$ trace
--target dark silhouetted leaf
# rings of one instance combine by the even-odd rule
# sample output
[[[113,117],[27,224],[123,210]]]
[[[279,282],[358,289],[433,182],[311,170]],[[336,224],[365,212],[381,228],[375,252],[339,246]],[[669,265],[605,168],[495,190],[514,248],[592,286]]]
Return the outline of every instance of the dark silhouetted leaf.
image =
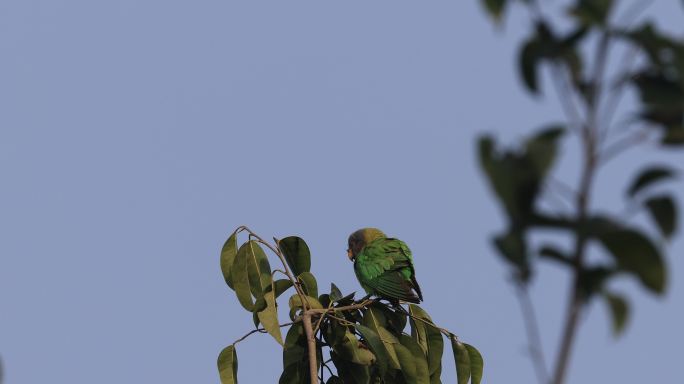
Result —
[[[666,272],[664,262],[658,248],[652,243],[650,239],[638,231],[629,229],[617,229],[604,232],[597,235],[602,244],[610,253],[615,259],[619,268],[625,271],[630,272],[637,276],[645,287],[655,293],[661,294],[664,292],[666,283]]]
[[[224,244],[221,251],[220,264],[222,273],[227,284],[232,290],[233,286],[232,280],[231,271],[237,251],[237,234],[235,231],[227,240]]]
[[[326,384],[345,384],[344,381],[337,376],[331,376],[326,382]]]
[[[620,335],[624,330],[628,320],[629,314],[629,306],[627,300],[623,297],[619,295],[608,293],[603,293],[611,315],[613,328],[613,332],[616,337]]]
[[[383,314],[385,318],[386,322],[386,326],[393,334],[397,335],[401,334],[406,326],[408,319],[406,314],[400,311],[389,308],[388,306],[378,302],[373,304],[373,308],[379,309]]]
[[[567,255],[556,249],[550,246],[543,246],[539,252],[540,256],[544,258],[558,262],[563,265],[572,267],[574,265],[571,259]]]
[[[647,199],[645,203],[651,215],[657,224],[661,232],[666,238],[670,238],[676,229],[677,209],[674,200],[669,196],[658,196]]]
[[[278,384],[297,384],[308,383],[310,379],[309,378],[308,370],[300,361],[296,364],[290,365],[285,368],[282,373],[279,379]]]
[[[487,11],[493,18],[495,21],[499,22],[504,12],[505,7],[508,0],[482,0],[482,3]]]
[[[286,335],[285,343],[284,344],[284,348],[291,348],[297,345],[305,346],[306,344],[305,333],[303,327],[303,322],[297,322],[292,325],[288,331]],[[285,366],[290,365],[285,363],[283,365]],[[295,361],[294,359],[291,361]]]
[[[237,382],[238,361],[234,345],[230,345],[222,350],[218,357],[217,363],[221,382],[223,384],[236,384]]]
[[[453,337],[450,338],[454,355],[457,374],[457,384],[467,384],[470,379],[471,375],[470,366],[470,359],[468,351],[464,344],[460,342]]]
[[[570,14],[574,16],[582,23],[586,25],[590,25],[594,24],[601,25],[605,24],[613,5],[613,0],[579,0],[570,10]]]
[[[271,334],[274,338],[279,344],[283,345],[282,337],[278,320],[278,316],[274,294],[275,293],[271,291],[264,294],[263,298],[267,304],[266,308],[258,313],[259,320],[269,334]]]
[[[355,292],[353,292],[338,300],[337,303],[338,306],[342,306],[351,305],[354,301]]]
[[[322,332],[324,340],[330,345],[334,348],[342,342],[348,329],[345,325],[340,324],[340,322],[333,319],[328,322],[324,322],[322,328],[323,332]]]
[[[304,290],[307,295],[313,297],[318,297],[318,289],[317,282],[313,274],[309,272],[304,272],[298,275],[298,279],[303,283]]]
[[[640,191],[656,182],[673,178],[677,174],[672,169],[661,167],[651,167],[641,171],[627,191],[629,196],[634,197]]]
[[[601,266],[594,267],[587,267],[581,270],[579,277],[579,283],[580,293],[583,299],[587,300],[595,294],[602,292],[606,281],[617,272],[615,269]]]
[[[325,293],[320,295],[319,295],[318,299],[321,304],[324,308],[327,308],[332,304],[330,300],[330,295]]]
[[[526,243],[523,235],[519,232],[510,232],[503,235],[498,236],[493,239],[494,244],[503,257],[517,268],[519,276],[525,282],[530,276],[530,269]]]
[[[470,364],[471,384],[480,384],[483,375],[483,371],[484,365],[483,359],[480,353],[476,348],[471,345],[463,343],[468,353]]]
[[[679,126],[674,126],[668,128],[664,135],[662,139],[662,145],[675,146],[684,145],[684,126],[678,127]]]
[[[523,44],[519,54],[519,65],[521,76],[525,85],[530,92],[534,94],[538,94],[538,65],[542,58],[540,44],[537,40],[533,38],[527,41]]]
[[[338,374],[342,379],[344,383],[365,384],[370,384],[370,371],[368,366],[352,363],[347,361],[338,355],[336,352],[332,351],[330,354],[333,363],[338,369]]]
[[[309,272],[311,264],[310,259],[310,253],[308,245],[301,238],[294,236],[290,236],[278,241],[278,245],[283,253],[288,264],[294,275],[298,276],[304,272]]]
[[[343,296],[341,292],[337,286],[333,283],[331,283],[330,297],[330,301],[335,302],[343,298]]]
[[[557,143],[564,133],[564,127],[559,125],[554,125],[540,131],[526,142],[526,152],[530,160],[531,165],[534,169],[538,179],[543,179],[546,175],[555,161],[557,150]]]

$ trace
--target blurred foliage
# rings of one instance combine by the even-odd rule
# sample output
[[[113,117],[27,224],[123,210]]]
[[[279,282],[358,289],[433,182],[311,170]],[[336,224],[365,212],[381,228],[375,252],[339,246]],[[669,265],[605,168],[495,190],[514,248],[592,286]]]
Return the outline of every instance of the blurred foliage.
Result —
[[[435,325],[427,312],[416,304],[410,304],[407,308],[377,300],[354,301],[354,292],[345,296],[333,282],[328,292],[321,293],[317,280],[311,270],[311,253],[304,240],[294,236],[275,241],[275,245],[269,244],[245,227],[239,227],[226,241],[221,251],[220,266],[226,283],[235,293],[242,307],[251,313],[256,328],[224,349],[218,356],[218,370],[222,384],[238,383],[236,344],[254,333],[269,333],[283,348],[283,370],[278,383],[287,384],[318,382],[323,383],[385,383],[430,384],[441,383],[442,359],[445,336],[452,345],[459,384],[480,384],[483,373],[483,360],[476,348],[459,340],[453,333]],[[303,318],[307,313],[311,315],[318,377],[311,381],[308,353],[308,342]],[[287,292],[290,323],[280,324],[277,299]],[[280,260],[282,267],[272,269],[263,246],[267,246]],[[249,239],[238,247],[238,234],[244,231],[249,232]],[[276,273],[284,275],[285,279],[273,279]],[[281,328],[289,327],[283,340]]]
[[[565,114],[566,123],[540,129],[521,145],[513,147],[501,147],[491,135],[479,138],[479,158],[482,169],[503,209],[507,223],[506,230],[493,238],[494,247],[511,269],[517,283],[525,288],[534,277],[537,262],[543,260],[553,262],[569,271],[574,278],[563,340],[553,377],[539,379],[543,382],[562,383],[579,312],[596,296],[605,300],[616,336],[624,332],[629,316],[630,308],[627,296],[610,291],[610,281],[621,276],[631,276],[649,292],[659,296],[666,292],[668,277],[663,245],[675,235],[679,218],[676,200],[671,193],[653,191],[652,187],[672,179],[678,172],[666,165],[645,164],[625,186],[626,207],[625,211],[606,215],[605,209],[596,209],[590,204],[593,182],[601,166],[632,148],[647,144],[657,148],[681,149],[684,144],[684,40],[667,34],[651,22],[635,23],[636,11],[648,2],[632,1],[623,18],[616,15],[628,2],[608,0],[577,0],[558,5],[529,0],[481,0],[483,7],[496,23],[502,24],[507,10],[515,4],[529,11],[532,28],[529,36],[520,44],[518,66],[522,83],[531,96],[542,96],[542,82],[554,87]],[[581,177],[577,184],[560,181],[552,172],[560,149],[567,138],[577,138],[582,150]],[[565,234],[574,240],[572,250],[550,243],[536,249],[529,243],[532,235],[537,239],[550,231]],[[638,96],[634,109],[619,108],[620,96],[633,90]],[[571,204],[571,212],[563,208],[554,210],[541,203],[551,196]],[[608,65],[610,48],[615,46],[625,52],[623,60],[612,67]],[[633,215],[642,211],[653,226],[645,229]],[[612,123],[617,112],[626,116],[616,124]],[[596,249],[602,257],[587,257]],[[564,7],[550,10],[543,7]],[[593,242],[601,247],[589,247]]]

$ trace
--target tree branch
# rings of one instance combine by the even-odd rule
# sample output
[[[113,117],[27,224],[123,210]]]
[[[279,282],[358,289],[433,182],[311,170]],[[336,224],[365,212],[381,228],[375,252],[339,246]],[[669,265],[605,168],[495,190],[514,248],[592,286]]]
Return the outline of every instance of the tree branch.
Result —
[[[603,76],[606,64],[610,39],[610,34],[605,30],[597,46],[596,59],[593,77],[594,94],[589,100],[587,115],[587,120],[583,127],[581,136],[584,153],[584,162],[577,199],[577,222],[584,222],[588,214],[590,193],[597,166],[597,155],[598,111],[602,92]],[[587,237],[585,231],[575,231],[575,245],[572,259],[574,264],[574,279],[566,313],[567,313],[552,382],[558,384],[564,383],[567,369],[578,326],[578,322],[583,303],[581,292],[581,282],[580,278],[584,260]]]

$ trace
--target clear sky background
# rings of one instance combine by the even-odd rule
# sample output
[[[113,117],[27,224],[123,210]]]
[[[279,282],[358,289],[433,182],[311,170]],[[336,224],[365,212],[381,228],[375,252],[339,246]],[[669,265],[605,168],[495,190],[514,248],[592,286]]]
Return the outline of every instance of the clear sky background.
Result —
[[[530,29],[525,13],[515,8],[502,29],[493,27],[476,1],[352,1],[7,0],[0,2],[0,349],[8,384],[61,383],[217,383],[216,357],[220,350],[254,326],[225,284],[219,269],[219,250],[232,229],[244,223],[267,238],[295,234],[307,240],[313,252],[312,268],[323,288],[333,281],[345,292],[360,291],[345,252],[348,233],[363,226],[377,226],[411,245],[427,309],[437,322],[479,348],[485,357],[485,383],[534,383],[520,312],[504,266],[490,248],[488,237],[503,227],[502,215],[477,167],[473,145],[479,133],[492,132],[511,144],[544,123],[563,117],[553,98],[531,99],[523,92],[514,66],[518,42]],[[635,313],[622,340],[612,338],[604,306],[597,301],[583,320],[570,371],[570,383],[680,383],[684,316],[684,240],[676,239],[668,257],[672,277],[666,297],[656,300],[631,280],[620,281],[618,288],[632,295]],[[568,283],[566,273],[545,265],[533,287],[547,356],[555,355]],[[281,369],[281,352],[270,336],[256,335],[238,345],[241,383],[275,383]],[[621,209],[622,192],[632,169],[646,158],[684,163],[682,154],[653,155],[653,149],[644,149],[600,171],[594,207]],[[684,17],[680,1],[657,1],[648,12],[679,33]],[[572,140],[558,169],[559,177],[573,184],[578,173]],[[456,382],[450,349],[444,351],[444,382]],[[683,203],[682,183],[675,185]]]

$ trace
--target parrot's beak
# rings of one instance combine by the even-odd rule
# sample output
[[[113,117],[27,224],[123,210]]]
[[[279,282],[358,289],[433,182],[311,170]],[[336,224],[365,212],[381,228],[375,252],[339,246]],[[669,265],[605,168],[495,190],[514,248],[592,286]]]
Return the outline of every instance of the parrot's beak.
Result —
[[[350,248],[349,250],[348,248],[347,253],[348,257],[352,262],[354,259],[354,257]]]

